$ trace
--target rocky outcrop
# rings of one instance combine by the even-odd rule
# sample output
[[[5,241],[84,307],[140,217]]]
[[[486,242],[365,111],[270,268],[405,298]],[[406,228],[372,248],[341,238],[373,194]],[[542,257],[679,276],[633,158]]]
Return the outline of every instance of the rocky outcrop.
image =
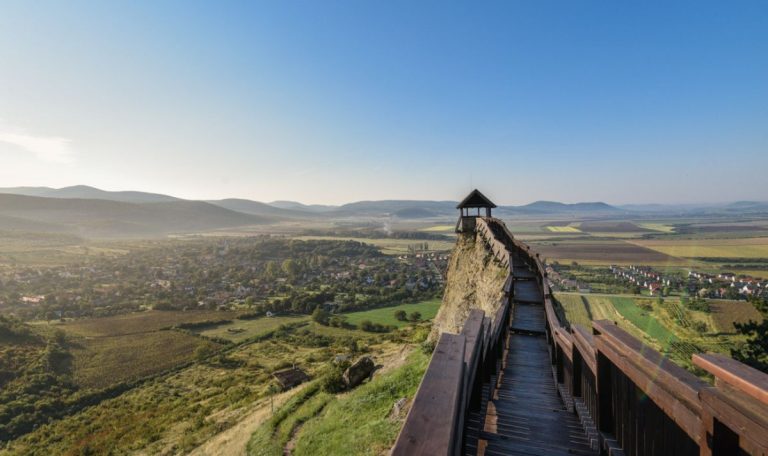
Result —
[[[499,265],[490,251],[475,233],[458,234],[457,242],[452,252],[448,270],[446,286],[441,307],[433,323],[433,327],[430,339],[435,341],[441,332],[456,333],[460,332],[471,309],[480,309],[485,311],[486,315],[494,316],[503,295],[503,286],[508,274],[507,269]]]
[[[342,377],[347,389],[355,388],[367,378],[371,376],[375,369],[375,363],[369,356],[363,356],[345,370]]]

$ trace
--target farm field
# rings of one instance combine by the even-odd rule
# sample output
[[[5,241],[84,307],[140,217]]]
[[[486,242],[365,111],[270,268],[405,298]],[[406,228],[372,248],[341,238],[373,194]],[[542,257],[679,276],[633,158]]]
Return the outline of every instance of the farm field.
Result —
[[[665,233],[673,233],[675,228],[674,226],[669,224],[659,223],[646,222],[644,223],[638,223],[637,225],[647,230],[655,231]]]
[[[663,325],[647,310],[638,305],[638,300],[633,298],[612,296],[610,299],[614,306],[619,312],[625,318],[642,331],[655,340],[664,347],[668,347],[670,343],[677,341],[677,337],[668,328]]]
[[[768,258],[768,237],[762,238],[720,239],[705,239],[645,240],[636,240],[630,241],[635,245],[653,250],[668,255],[689,258],[704,257],[719,258]]]
[[[562,306],[566,319],[571,323],[589,327],[590,316],[594,320],[605,319],[617,322],[620,327],[661,351],[682,366],[692,368],[690,357],[693,353],[704,352],[716,352],[728,354],[731,348],[744,340],[743,336],[736,334],[733,325],[733,321],[761,320],[759,313],[747,301],[709,300],[711,313],[685,309],[677,298],[665,298],[664,304],[660,308],[655,300],[643,297],[626,295],[606,295],[567,293],[556,293],[556,299]],[[704,324],[706,329],[696,329],[695,324]]]
[[[431,232],[436,232],[440,233],[449,232],[453,232],[455,228],[455,225],[436,225],[428,227],[424,228],[421,228],[420,231]]]
[[[687,264],[687,260],[676,258],[655,250],[621,240],[594,240],[573,239],[558,241],[534,241],[530,243],[532,248],[550,261],[556,260],[562,262],[576,261],[587,264],[676,264]]]
[[[370,320],[371,322],[400,327],[406,326],[409,323],[395,319],[394,314],[397,310],[402,310],[409,314],[416,311],[421,313],[422,320],[431,320],[436,315],[441,303],[441,299],[435,299],[431,300],[410,304],[403,304],[391,307],[379,308],[365,311],[346,313],[347,321],[352,324],[358,325],[365,320]]]
[[[308,321],[309,317],[305,316],[285,316],[265,317],[249,320],[234,320],[230,323],[226,323],[193,331],[206,337],[226,339],[236,343],[258,336],[277,329],[280,325]]]
[[[726,333],[731,333],[735,332],[734,322],[745,323],[751,320],[758,322],[762,321],[762,317],[751,303],[744,301],[711,300],[710,303],[711,316],[717,330]]]
[[[559,233],[581,233],[582,231],[578,228],[574,226],[546,226],[546,229],[550,231],[550,232]]]
[[[571,324],[578,324],[588,329],[591,328],[592,314],[591,308],[586,301],[586,298],[579,294],[573,293],[557,293],[556,299],[564,310],[567,321]]]
[[[216,351],[222,345],[177,331],[169,330],[161,330],[148,333],[122,335],[113,337],[87,338],[75,341],[71,351],[74,357],[74,380],[77,385],[88,388],[104,388],[123,382],[131,382],[172,369],[180,365],[193,360],[195,351],[199,347],[205,345]]]
[[[172,369],[192,360],[196,349],[205,344],[216,350],[220,345],[198,337],[168,328],[183,323],[195,323],[234,318],[238,313],[211,311],[157,311],[153,310],[109,317],[46,323],[37,321],[32,328],[41,333],[50,333],[57,329],[64,331],[70,340],[74,381],[78,386],[86,388],[105,388],[123,382],[131,382]]]
[[[399,255],[408,253],[408,247],[417,244],[426,242],[429,246],[429,251],[450,251],[454,245],[454,241],[440,240],[395,239],[391,238],[367,238],[345,237],[321,236],[298,236],[294,239],[305,240],[350,240],[373,245],[381,249],[382,253],[390,255]]]
[[[234,319],[239,313],[228,311],[152,311],[138,312],[108,317],[93,318],[78,320],[69,320],[64,322],[52,321],[48,324],[44,322],[35,322],[36,326],[41,330],[56,328],[64,330],[68,334],[86,337],[98,337],[137,334],[151,332],[185,323],[196,323],[211,321]]]
[[[216,350],[220,345],[184,332],[167,329],[174,325],[232,318],[237,314],[233,312],[201,311],[148,311],[109,317],[46,323],[39,322],[33,326],[39,333],[49,333],[56,329],[63,330],[68,337],[72,355],[73,379],[78,386],[89,388],[105,388],[121,382],[131,382],[169,370],[192,360],[197,347],[206,345]]]

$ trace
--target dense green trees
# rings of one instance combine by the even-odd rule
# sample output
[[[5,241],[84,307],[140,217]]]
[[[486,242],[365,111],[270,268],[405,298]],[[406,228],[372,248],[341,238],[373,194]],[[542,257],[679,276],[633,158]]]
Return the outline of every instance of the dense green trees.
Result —
[[[748,339],[746,343],[730,351],[733,358],[764,372],[768,373],[768,300],[763,298],[752,297],[748,299],[763,316],[764,320],[760,323],[752,321],[745,323],[736,323],[735,326],[740,333],[746,335]]]

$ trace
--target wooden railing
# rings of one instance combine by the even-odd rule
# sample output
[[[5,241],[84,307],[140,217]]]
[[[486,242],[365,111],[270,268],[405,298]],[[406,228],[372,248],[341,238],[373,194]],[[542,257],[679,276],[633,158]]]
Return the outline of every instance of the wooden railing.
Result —
[[[511,235],[502,222],[491,218],[477,218],[476,231],[498,262],[509,269],[510,274],[504,286],[504,298],[492,320],[480,310],[472,310],[461,335],[442,334],[402,430],[392,451],[393,455],[455,455],[462,450],[464,420],[470,410],[477,410],[482,385],[496,370],[509,320],[513,287],[514,254],[520,255],[535,272],[544,298],[546,329],[554,380],[567,407],[577,413],[593,446],[604,454],[649,455],[768,455],[768,375],[721,355],[705,354],[693,355],[693,363],[716,378],[713,386],[678,366],[609,321],[593,321],[591,330],[561,321],[558,317],[544,266],[538,255]]]

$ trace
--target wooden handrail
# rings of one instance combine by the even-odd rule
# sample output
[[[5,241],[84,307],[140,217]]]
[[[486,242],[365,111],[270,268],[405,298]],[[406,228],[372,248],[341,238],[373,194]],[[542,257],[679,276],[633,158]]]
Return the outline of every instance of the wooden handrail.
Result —
[[[693,354],[693,364],[697,366],[713,375],[717,381],[725,383],[755,399],[765,405],[768,405],[768,376],[765,374],[751,367],[723,355],[709,353],[711,354]]]
[[[463,397],[464,356],[466,336],[443,333],[440,337],[400,434],[391,452],[392,455],[451,455],[457,452],[457,435],[460,431],[458,426]]]

